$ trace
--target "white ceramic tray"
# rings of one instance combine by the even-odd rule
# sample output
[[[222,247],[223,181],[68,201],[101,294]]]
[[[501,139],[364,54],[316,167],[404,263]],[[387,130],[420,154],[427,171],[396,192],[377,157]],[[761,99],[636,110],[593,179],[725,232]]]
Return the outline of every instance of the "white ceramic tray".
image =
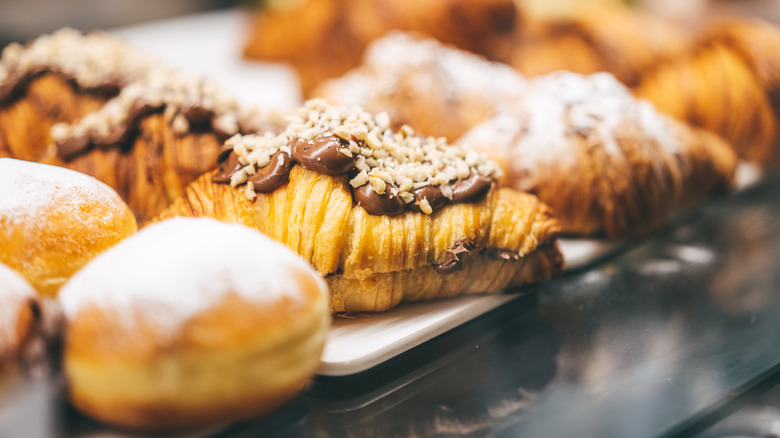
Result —
[[[296,78],[292,70],[280,64],[250,62],[243,60],[240,55],[246,32],[245,16],[238,10],[208,13],[116,30],[111,33],[125,38],[135,45],[175,66],[216,80],[229,92],[246,103],[268,108],[285,109],[295,107],[301,99]],[[348,318],[335,318],[321,361],[319,374],[333,376],[351,375],[366,370],[485,313],[517,297],[516,295],[495,295],[491,296],[470,296],[436,302],[402,305],[386,313]],[[582,267],[617,250],[623,246],[620,242],[609,242],[593,239],[562,239],[560,245],[569,270]],[[739,169],[737,178],[740,189],[754,184],[762,175],[756,166],[742,165]]]

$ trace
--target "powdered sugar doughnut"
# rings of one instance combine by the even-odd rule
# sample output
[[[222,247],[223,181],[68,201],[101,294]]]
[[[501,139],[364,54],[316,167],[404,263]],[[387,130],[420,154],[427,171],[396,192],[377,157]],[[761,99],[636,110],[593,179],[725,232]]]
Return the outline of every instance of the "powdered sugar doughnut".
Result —
[[[54,296],[63,283],[77,270],[95,256],[137,230],[136,220],[127,206],[111,188],[92,177],[64,168],[0,157],[0,260],[26,278],[40,294]]]
[[[77,408],[103,421],[133,428],[170,429],[223,420],[250,417],[268,411],[294,396],[316,369],[330,322],[327,287],[317,272],[286,247],[249,228],[205,219],[174,218],[148,227],[89,263],[64,286],[59,296],[68,324],[65,348],[65,369],[70,385],[71,399]]]
[[[14,371],[18,365],[22,347],[31,334],[35,319],[34,313],[36,304],[36,294],[31,285],[18,274],[0,262],[0,384],[6,375]]]

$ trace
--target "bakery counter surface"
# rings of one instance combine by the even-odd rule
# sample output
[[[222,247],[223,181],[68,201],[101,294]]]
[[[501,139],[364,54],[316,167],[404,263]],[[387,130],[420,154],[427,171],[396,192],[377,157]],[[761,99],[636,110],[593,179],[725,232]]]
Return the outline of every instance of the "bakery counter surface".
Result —
[[[362,437],[367,436],[628,436],[637,437],[689,435],[705,428],[777,382],[780,371],[780,228],[780,178],[776,178],[727,199],[715,201],[688,217],[611,258],[547,284],[470,323],[418,347],[385,364],[354,377],[317,377],[307,392],[285,408],[261,420],[232,426],[218,435],[227,437],[272,436]]]

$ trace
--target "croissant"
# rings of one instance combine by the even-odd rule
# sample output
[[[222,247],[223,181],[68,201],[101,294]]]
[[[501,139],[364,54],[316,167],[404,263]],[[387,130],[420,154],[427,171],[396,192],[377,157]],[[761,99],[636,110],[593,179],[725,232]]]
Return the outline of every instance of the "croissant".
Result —
[[[256,13],[251,22],[249,40],[243,51],[246,58],[290,62],[298,72],[303,92],[306,96],[314,86],[326,78],[337,77],[358,64],[364,49],[372,41],[393,29],[423,32],[443,41],[490,57],[503,40],[509,41],[515,18],[515,3],[511,0],[305,0],[283,7],[266,9]]]
[[[10,157],[67,167],[93,176],[115,189],[128,204],[140,223],[149,220],[183,193],[184,187],[198,176],[212,168],[222,141],[235,133],[274,128],[273,118],[241,106],[223,95],[213,83],[168,69],[144,57],[122,42],[101,33],[84,35],[69,28],[38,39],[27,46],[11,45],[4,51],[0,66],[0,157]]]
[[[639,81],[643,72],[657,63],[685,50],[687,41],[677,29],[658,18],[627,8],[604,7],[581,12],[574,16],[540,18],[524,12],[517,24],[513,41],[506,55],[498,56],[530,78],[560,70],[565,70],[586,74],[604,71],[612,73],[623,83],[632,86]]]
[[[662,64],[645,75],[635,91],[636,95],[649,100],[662,112],[712,131],[720,135],[733,146],[740,157],[754,161],[770,161],[777,158],[778,122],[780,115],[780,31],[771,25],[757,21],[747,22],[726,22],[713,26],[686,55]]]
[[[325,277],[331,291],[330,307],[333,312],[373,312],[387,310],[404,301],[414,301],[455,296],[462,293],[486,293],[543,281],[563,270],[563,260],[554,240],[560,228],[547,206],[533,196],[494,186],[498,168],[482,157],[447,145],[444,139],[420,138],[407,126],[393,133],[386,112],[374,117],[356,108],[331,107],[320,100],[311,100],[300,111],[297,118],[280,136],[236,136],[226,142],[218,169],[204,175],[187,187],[184,197],[177,200],[159,216],[158,220],[176,216],[204,216],[250,226],[295,250]]]
[[[394,127],[398,128],[404,124],[414,125],[416,130],[426,135],[442,136],[455,140],[471,127],[492,117],[501,102],[519,98],[525,86],[526,80],[510,67],[499,63],[490,62],[483,58],[417,35],[398,32],[393,32],[371,44],[366,51],[362,65],[339,78],[325,81],[313,91],[312,95],[324,98],[332,103],[344,106],[359,105],[371,112],[386,111],[394,122]]]
[[[729,146],[714,134],[688,126],[657,113],[649,103],[633,98],[629,90],[607,73],[584,76],[568,72],[560,72],[532,80],[524,97],[499,115],[467,132],[456,144],[464,148],[485,152],[501,163],[505,173],[504,182],[514,188],[531,192],[550,205],[560,219],[563,231],[572,234],[604,234],[609,237],[621,237],[645,233],[659,226],[673,213],[710,194],[727,190],[735,172],[736,158]]]

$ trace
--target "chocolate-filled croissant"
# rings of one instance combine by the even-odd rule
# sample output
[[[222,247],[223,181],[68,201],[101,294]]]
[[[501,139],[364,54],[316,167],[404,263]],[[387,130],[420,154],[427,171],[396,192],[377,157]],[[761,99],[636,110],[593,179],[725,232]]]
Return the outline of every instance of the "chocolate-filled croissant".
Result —
[[[563,261],[555,242],[559,227],[549,208],[534,196],[496,187],[493,181],[500,172],[495,164],[477,155],[447,145],[444,139],[418,137],[408,125],[394,133],[387,114],[372,116],[362,110],[328,106],[321,100],[313,100],[300,110],[299,117],[279,136],[237,136],[228,141],[220,160],[220,168],[199,178],[187,188],[185,195],[162,213],[159,219],[176,216],[205,216],[248,225],[289,246],[314,266],[330,285],[332,312],[384,311],[402,302],[455,296],[464,293],[487,293],[546,280],[563,270]]]
[[[778,159],[778,143],[780,136],[780,29],[758,21],[718,23],[706,32],[690,51],[647,72],[634,93],[654,103],[660,111],[719,134],[733,146],[739,156],[745,159],[762,162],[772,161]]]
[[[466,133],[456,144],[462,147],[486,153],[501,163],[505,171],[505,183],[514,188],[534,193],[551,206],[561,221],[564,232],[572,234],[590,234],[603,233],[610,237],[621,237],[642,234],[658,227],[675,212],[711,194],[728,189],[735,171],[736,159],[734,153],[724,141],[712,133],[688,126],[656,112],[648,102],[635,99],[626,88],[605,72],[586,76],[566,72],[560,72],[538,78],[530,82],[524,98],[497,116]]]
[[[510,0],[306,0],[276,8],[261,10],[254,15],[251,25],[249,40],[243,53],[247,58],[289,62],[297,69],[304,95],[308,95],[312,88],[324,79],[339,76],[358,64],[363,51],[370,42],[393,29],[422,32],[440,40],[489,57],[510,39],[516,15],[514,2]]]
[[[94,176],[115,189],[128,204],[140,223],[149,220],[183,193],[184,187],[198,176],[212,168],[223,140],[235,133],[274,128],[271,119],[224,96],[212,82],[189,76],[167,68],[139,53],[121,41],[101,33],[83,34],[70,29],[66,29],[41,37],[26,46],[15,44],[6,48],[0,61],[0,156],[42,162],[70,168]]]

